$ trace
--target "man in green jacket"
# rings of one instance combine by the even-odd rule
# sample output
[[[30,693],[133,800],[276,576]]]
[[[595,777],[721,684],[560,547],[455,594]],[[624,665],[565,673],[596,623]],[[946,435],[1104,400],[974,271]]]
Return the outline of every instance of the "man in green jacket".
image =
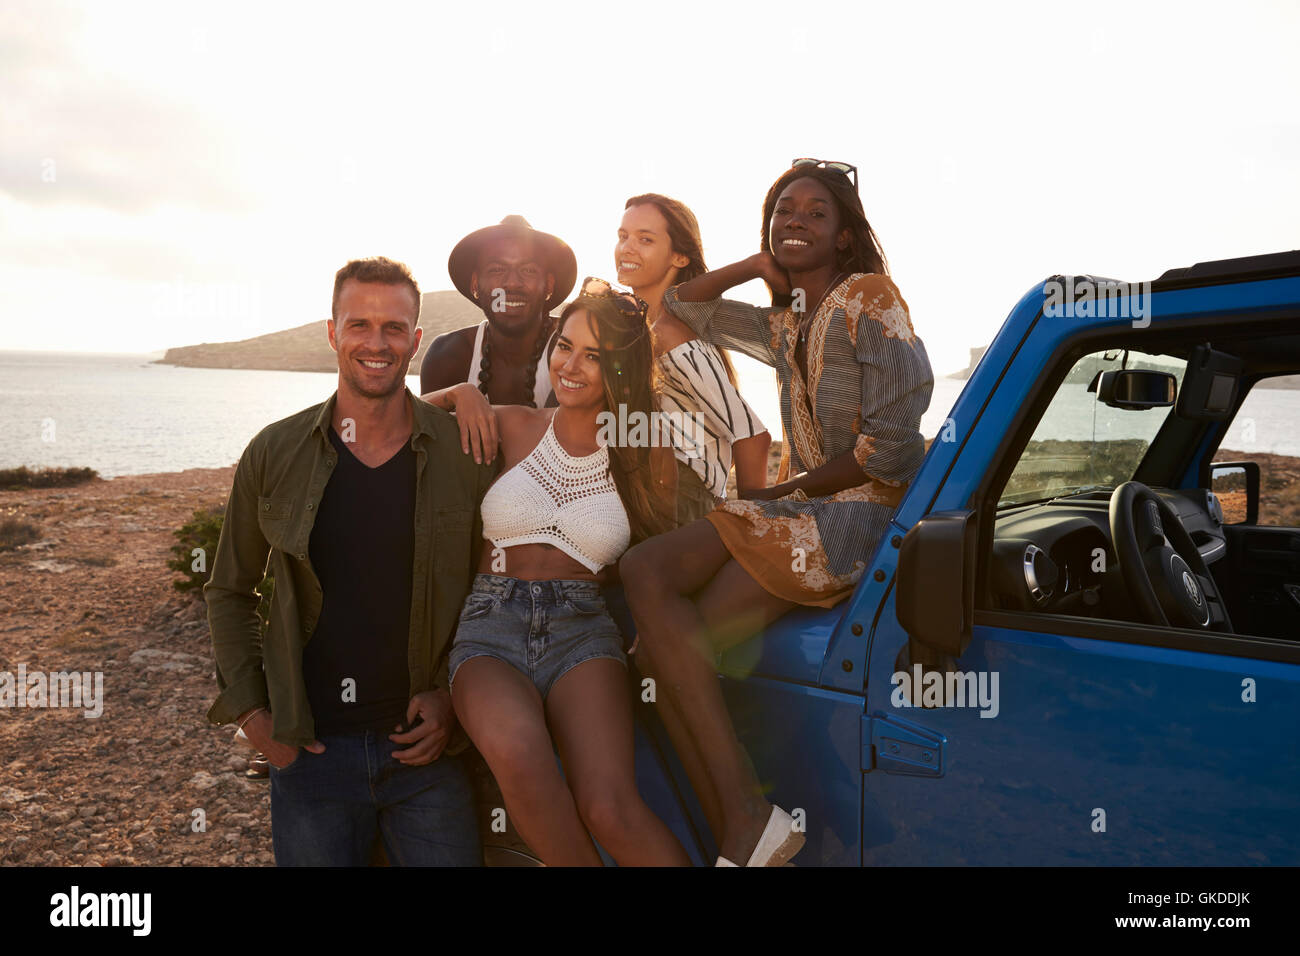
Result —
[[[210,581],[205,590],[220,692],[207,717],[215,724],[236,723],[271,763],[272,837],[277,865],[365,865],[377,833],[395,865],[472,865],[482,862],[471,785],[458,756],[468,743],[452,711],[446,661],[450,640],[473,573],[482,532],[477,507],[495,473],[495,461],[479,464],[463,451],[459,429],[451,414],[415,398],[405,386],[406,370],[420,343],[418,285],[402,263],[377,258],[351,261],[336,274],[328,338],[338,358],[338,388],[327,401],[266,427],[252,440],[239,460]],[[268,559],[276,584],[264,641],[256,606]]]

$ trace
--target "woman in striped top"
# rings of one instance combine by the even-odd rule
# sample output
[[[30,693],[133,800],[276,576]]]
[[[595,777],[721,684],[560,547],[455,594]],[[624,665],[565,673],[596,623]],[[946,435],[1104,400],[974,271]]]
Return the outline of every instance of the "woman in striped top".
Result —
[[[734,460],[739,494],[743,498],[767,486],[767,459],[771,438],[762,422],[738,392],[734,370],[726,354],[704,339],[662,306],[667,288],[707,272],[697,220],[685,204],[658,194],[645,194],[628,199],[619,229],[615,255],[619,281],[650,305],[650,321],[659,371],[660,403],[678,463],[677,522],[680,526],[707,515],[725,495],[728,476]]]
[[[797,605],[833,606],[851,594],[924,454],[919,421],[929,402],[934,380],[924,347],[912,328],[905,303],[887,273],[884,257],[862,209],[849,165],[800,160],[773,185],[765,199],[760,253],[667,290],[665,305],[699,334],[774,366],[780,379],[785,448],[777,485],[726,503],[702,521],[646,541],[625,555],[620,570],[638,629],[640,648],[659,676],[659,700],[670,704],[690,732],[674,745],[695,751],[692,783],[721,809],[720,864],[780,865],[804,842],[784,811],[767,803],[727,712],[711,661],[715,652],[750,636]],[[718,298],[727,288],[760,277],[789,305],[763,309]]]

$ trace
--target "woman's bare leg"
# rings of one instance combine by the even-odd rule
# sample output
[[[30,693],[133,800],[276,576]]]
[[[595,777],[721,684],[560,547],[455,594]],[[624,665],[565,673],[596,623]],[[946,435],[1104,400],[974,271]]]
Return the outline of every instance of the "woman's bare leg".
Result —
[[[770,594],[734,559],[728,561],[702,590],[694,596],[694,603],[706,628],[714,650],[719,653],[749,638],[781,617],[798,605]]]
[[[674,695],[670,693],[659,694],[660,682],[651,647],[642,641],[634,655],[640,672],[654,681],[656,711],[690,780],[716,844],[721,847],[725,828],[722,805],[695,740],[688,729]],[[653,578],[639,569],[642,563],[655,565],[674,560],[674,556],[690,544],[674,536],[676,532],[652,538],[633,549],[620,565],[620,576],[630,603],[630,587],[625,568],[631,568],[643,588],[654,586]],[[701,588],[730,558],[724,547],[709,555],[699,551],[692,553],[690,566],[683,568],[683,581],[696,581]],[[701,520],[691,524],[708,525],[706,521]],[[707,542],[707,535],[700,535]]]
[[[467,659],[457,670],[453,690],[453,704],[461,724],[483,756],[500,787],[509,814],[522,838],[546,865],[599,866],[603,863],[579,816],[573,797],[555,762],[551,738],[547,730],[542,700],[531,681],[505,662],[484,656]]]
[[[620,866],[690,866],[689,857],[670,830],[640,797],[635,780],[633,722],[624,667],[617,660],[597,658],[576,665],[557,681],[546,698],[545,707],[579,814],[589,830]]]
[[[649,646],[644,644],[638,647],[635,659],[639,673],[654,681],[656,712],[672,742],[676,753],[692,785],[715,841],[720,846],[724,827],[721,805],[706,767],[680,713],[674,695],[666,693],[660,696],[658,692],[660,681]]]
[[[788,611],[794,605],[772,596],[735,564],[710,523],[702,520],[640,544],[625,556],[619,569],[642,642],[650,647],[654,665],[663,680],[658,691],[672,695],[721,804],[723,821],[720,849],[723,856],[742,864],[747,860],[763,831],[770,809],[726,710],[714,668],[713,629],[725,623],[727,634],[718,636],[731,643],[746,628],[750,634]],[[720,575],[725,575],[722,587],[708,587]],[[699,592],[705,615],[691,597]]]

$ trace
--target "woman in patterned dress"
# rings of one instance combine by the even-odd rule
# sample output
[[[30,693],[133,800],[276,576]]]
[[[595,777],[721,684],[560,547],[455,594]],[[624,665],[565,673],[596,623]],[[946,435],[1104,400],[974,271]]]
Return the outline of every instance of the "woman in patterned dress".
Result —
[[[906,304],[888,275],[885,260],[845,164],[798,163],[778,179],[765,198],[760,253],[667,290],[664,303],[689,327],[718,346],[737,350],[775,367],[779,379],[785,450],[776,485],[724,504],[700,521],[645,541],[623,556],[621,574],[638,628],[639,646],[660,678],[659,694],[689,730],[672,741],[679,750],[694,750],[692,783],[721,809],[720,864],[781,865],[803,844],[785,812],[768,804],[725,708],[712,663],[715,653],[752,635],[797,605],[832,607],[851,594],[925,452],[918,424],[931,396],[933,377],[923,344],[912,329]],[[779,305],[765,309],[719,298],[727,289],[755,278],[765,279]]]

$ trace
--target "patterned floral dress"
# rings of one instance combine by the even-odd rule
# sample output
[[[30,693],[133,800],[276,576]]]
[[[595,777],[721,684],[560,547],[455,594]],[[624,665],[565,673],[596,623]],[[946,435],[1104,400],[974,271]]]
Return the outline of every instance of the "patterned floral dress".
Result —
[[[784,447],[778,483],[850,451],[863,473],[863,483],[828,496],[811,498],[801,490],[776,500],[728,500],[708,516],[734,559],[771,594],[800,605],[831,607],[850,596],[924,456],[924,441],[918,427],[930,400],[934,376],[923,344],[913,331],[906,304],[891,279],[884,275],[857,273],[844,278],[823,298],[807,329],[807,381],[795,359],[801,315],[790,308],[763,308],[724,299],[696,303],[679,301],[674,287],[664,298],[667,306],[700,336],[773,366],[779,375]]]

